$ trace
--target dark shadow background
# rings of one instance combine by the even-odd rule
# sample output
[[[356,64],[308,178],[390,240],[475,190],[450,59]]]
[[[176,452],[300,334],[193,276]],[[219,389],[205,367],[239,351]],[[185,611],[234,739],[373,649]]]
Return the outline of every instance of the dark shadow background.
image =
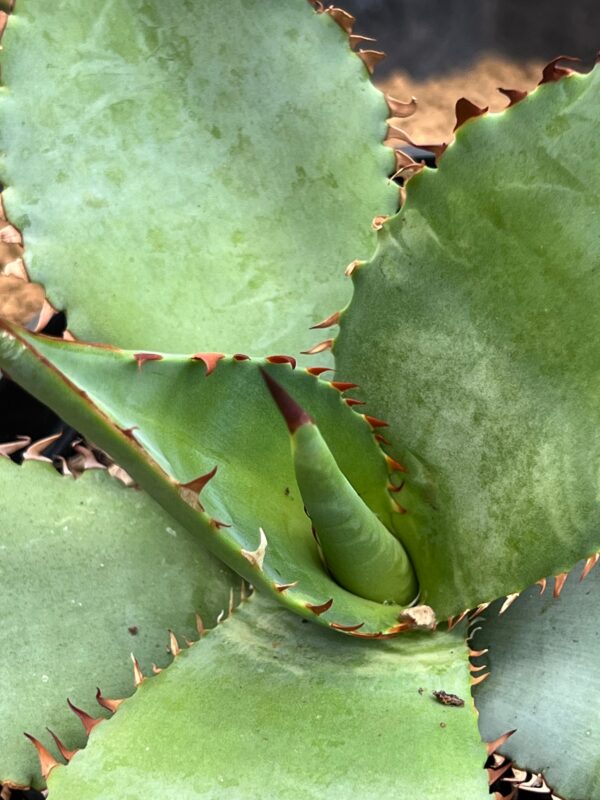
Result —
[[[378,78],[400,69],[420,79],[466,66],[483,53],[499,54],[515,60],[540,59],[548,61],[560,54],[579,56],[588,64],[592,63],[600,44],[600,0],[340,0],[340,6],[357,17],[356,33],[373,36],[378,40],[374,48],[386,51],[387,57],[377,68]]]

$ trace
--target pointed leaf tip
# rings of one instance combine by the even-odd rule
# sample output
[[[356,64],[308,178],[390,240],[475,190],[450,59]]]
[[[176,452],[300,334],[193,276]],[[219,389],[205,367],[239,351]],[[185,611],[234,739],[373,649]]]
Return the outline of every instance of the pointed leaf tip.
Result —
[[[291,434],[304,425],[313,423],[312,417],[293,399],[281,385],[270,376],[268,372],[261,368],[261,373],[264,380],[271,395],[283,417]]]

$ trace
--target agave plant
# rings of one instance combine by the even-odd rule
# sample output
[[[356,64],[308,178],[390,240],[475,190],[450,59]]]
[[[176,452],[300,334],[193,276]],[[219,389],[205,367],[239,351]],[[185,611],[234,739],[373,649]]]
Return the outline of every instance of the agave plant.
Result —
[[[0,321],[0,367],[83,435],[81,476],[58,475],[39,442],[27,448],[23,466],[1,459],[3,657],[0,661],[2,734],[0,780],[5,788],[47,787],[52,800],[162,797],[209,798],[484,798],[501,778],[564,798],[600,798],[595,656],[598,532],[598,258],[599,68],[582,75],[553,61],[531,95],[508,89],[508,110],[494,115],[459,100],[455,140],[435,148],[440,169],[427,170],[393,149],[412,104],[384,98],[368,80],[379,54],[353,33],[353,17],[337,8],[297,1],[228,0],[220,4],[113,1],[99,8],[70,1],[18,0],[16,10],[4,4],[2,147],[4,277],[44,285],[45,307],[30,328]],[[37,333],[54,309],[66,310],[69,328],[61,339]],[[327,340],[310,339],[310,327],[334,331]],[[4,456],[28,446],[23,440],[1,446]],[[393,174],[404,177],[401,204]]]

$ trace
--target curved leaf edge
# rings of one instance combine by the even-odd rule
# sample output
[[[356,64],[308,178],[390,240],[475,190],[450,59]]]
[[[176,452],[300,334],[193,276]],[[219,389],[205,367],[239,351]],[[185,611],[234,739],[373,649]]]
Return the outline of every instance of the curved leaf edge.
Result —
[[[144,489],[185,527],[195,529],[200,524],[207,535],[203,541],[214,554],[254,586],[264,589],[281,603],[305,618],[345,634],[362,638],[386,638],[420,626],[422,622],[417,612],[394,605],[386,606],[387,627],[363,630],[364,620],[354,620],[350,623],[336,621],[334,615],[327,613],[333,604],[331,598],[307,597],[293,581],[282,584],[262,568],[268,541],[266,535],[261,531],[257,549],[250,551],[213,535],[226,524],[207,514],[198,498],[199,492],[215,474],[214,470],[184,486],[169,476],[135,437],[135,429],[122,429],[78,387],[36,348],[36,341],[86,348],[90,351],[112,351],[133,361],[142,370],[145,363],[165,359],[202,362],[207,376],[224,363],[251,361],[266,367],[287,370],[296,368],[295,358],[275,354],[259,360],[243,354],[236,354],[228,358],[221,353],[206,353],[189,356],[170,356],[158,353],[124,351],[112,346],[68,342],[34,334],[0,319],[0,359],[7,374],[11,375],[11,358],[13,366],[20,359],[19,370],[23,365],[23,357],[32,361],[16,378],[32,394],[38,392],[41,400],[60,411],[60,403],[57,399],[66,390],[77,399],[77,410],[72,413],[71,421],[75,427],[88,432],[88,438],[100,444]],[[346,412],[362,420],[373,436],[374,445],[381,456],[383,469],[388,479],[386,485],[381,487],[382,508],[384,501],[397,536],[396,517],[406,517],[406,511],[395,498],[406,487],[402,479],[405,468],[381,449],[382,438],[378,431],[384,422],[356,411],[351,398],[346,398],[345,393],[353,385],[321,379],[324,369],[312,367],[303,370],[309,377],[339,394],[339,402],[347,407]],[[39,388],[37,378],[41,368],[49,381],[42,392]]]
[[[532,791],[549,797],[553,800],[563,800],[562,796],[556,793],[542,771],[538,771],[514,759],[511,751],[510,740],[517,731],[516,728],[507,731],[492,741],[485,741],[489,758],[488,770],[490,775],[490,784],[501,779],[509,782],[516,790]],[[481,628],[476,618],[492,604],[488,603],[469,618],[469,631],[466,641],[468,648],[470,665],[472,696],[476,711],[479,715],[478,696],[478,686],[488,679],[492,673],[492,669],[486,662],[486,657],[491,649],[473,650],[471,641]],[[576,568],[555,577],[551,596],[553,601],[558,601],[567,579],[576,580]],[[578,586],[583,584],[600,560],[600,553],[596,553],[584,561],[577,582]],[[498,608],[491,609],[500,617],[520,598],[521,592],[508,595],[502,604],[498,601],[493,604]],[[550,587],[549,579],[542,578],[527,590],[539,585],[539,596],[543,596]]]
[[[88,743],[95,728],[112,717],[124,702],[134,696],[142,684],[170,667],[181,653],[194,645],[216,628],[206,629],[200,616],[197,614],[197,623],[198,639],[192,641],[186,638],[182,647],[174,631],[169,631],[170,642],[169,649],[173,659],[166,668],[153,667],[152,675],[144,675],[134,653],[131,654],[132,664],[132,694],[122,698],[110,698],[104,697],[100,688],[97,689],[96,698],[98,705],[102,710],[102,716],[95,717],[70,703],[69,707],[82,723]],[[36,750],[43,779],[47,782],[50,775],[56,768],[66,766],[80,750],[69,750],[54,732],[50,731],[59,753],[58,757],[49,750],[36,738],[28,733],[23,734],[29,739]],[[217,621],[217,626],[221,625],[231,617],[237,609],[251,597],[253,591],[247,588],[243,580],[239,603],[234,605],[232,593],[229,608],[223,611]],[[16,786],[5,783],[9,788],[25,790],[30,787]]]
[[[513,107],[520,103],[529,101],[550,84],[565,80],[576,80],[589,74],[570,67],[561,66],[561,62],[579,63],[581,59],[563,55],[553,59],[543,68],[541,79],[532,91],[499,88],[498,91],[508,98],[507,106],[501,111],[489,112],[488,108],[480,108],[464,97],[456,102],[456,124],[454,130],[454,138],[449,143],[429,144],[416,143],[398,128],[392,128],[393,132],[402,134],[401,138],[391,135],[386,142],[390,145],[407,144],[432,152],[436,158],[436,168],[427,167],[424,162],[408,164],[404,157],[400,160],[396,175],[404,177],[401,193],[401,205],[396,214],[378,221],[376,248],[370,260],[354,260],[346,267],[345,276],[352,280],[353,294],[347,304],[313,327],[318,328],[336,328],[331,337],[313,350],[331,349],[335,363],[336,346],[345,316],[356,298],[356,281],[360,273],[371,266],[376,260],[388,236],[385,223],[398,219],[410,201],[411,189],[424,174],[433,181],[443,168],[443,156],[450,147],[461,145],[464,138],[468,140],[470,128],[489,115],[495,117],[509,115]],[[466,619],[473,620],[488,608],[491,603],[505,596],[504,611],[523,592],[530,587],[529,583],[519,587],[516,591],[500,597],[492,597],[470,607],[458,611],[445,619],[449,630]],[[555,582],[554,597],[558,597],[563,584],[574,564],[564,564],[562,570],[553,577]],[[414,465],[408,464],[403,468],[402,483],[408,496],[411,492],[411,465],[418,469],[418,458]],[[582,580],[600,558],[600,549],[582,556],[586,563]],[[383,453],[393,448],[395,443],[380,438]],[[537,582],[544,592],[548,578],[541,576]],[[402,520],[396,518],[398,536],[402,540]],[[600,69],[600,50],[592,67]],[[366,404],[363,398],[354,402]]]
[[[3,229],[1,240],[11,245],[6,252],[0,247],[0,275],[13,275],[24,282],[40,288],[42,292],[42,304],[38,315],[32,318],[28,327],[36,333],[43,331],[54,316],[60,313],[68,314],[68,309],[52,303],[44,284],[32,281],[26,264],[27,246],[18,222],[13,223],[6,212],[4,193],[11,188],[11,178],[7,175],[4,160],[0,157],[0,225]],[[338,6],[326,5],[320,0],[305,0],[318,16],[322,16],[335,25],[342,34],[341,41],[346,41],[349,51],[363,62],[365,72],[369,81],[378,63],[387,55],[382,51],[362,48],[360,44],[374,42],[376,39],[353,34],[356,17]],[[391,123],[399,115],[404,118],[412,115],[416,109],[416,100],[413,96],[409,102],[403,102],[380,91],[388,113],[387,123]],[[11,17],[16,11],[17,0],[0,0],[0,47]],[[392,187],[398,172],[397,154],[386,134],[379,143],[384,150],[391,151],[390,158],[395,167],[388,173],[388,184]],[[333,339],[312,346],[300,355],[312,355],[322,353],[332,347]],[[386,214],[373,218],[372,229],[377,232],[390,216]],[[395,204],[396,212],[400,209],[403,193],[398,186],[398,198]],[[64,336],[74,341],[79,339],[68,327]],[[10,89],[0,75],[0,93]],[[314,324],[311,329],[322,327]]]

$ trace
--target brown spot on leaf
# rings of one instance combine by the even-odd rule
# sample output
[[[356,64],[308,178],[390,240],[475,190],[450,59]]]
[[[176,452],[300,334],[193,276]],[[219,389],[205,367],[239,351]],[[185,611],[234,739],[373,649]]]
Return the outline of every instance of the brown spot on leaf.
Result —
[[[440,703],[447,706],[464,707],[464,700],[456,695],[454,694],[448,693],[442,690],[437,691],[433,691],[432,694],[435,699]]]

